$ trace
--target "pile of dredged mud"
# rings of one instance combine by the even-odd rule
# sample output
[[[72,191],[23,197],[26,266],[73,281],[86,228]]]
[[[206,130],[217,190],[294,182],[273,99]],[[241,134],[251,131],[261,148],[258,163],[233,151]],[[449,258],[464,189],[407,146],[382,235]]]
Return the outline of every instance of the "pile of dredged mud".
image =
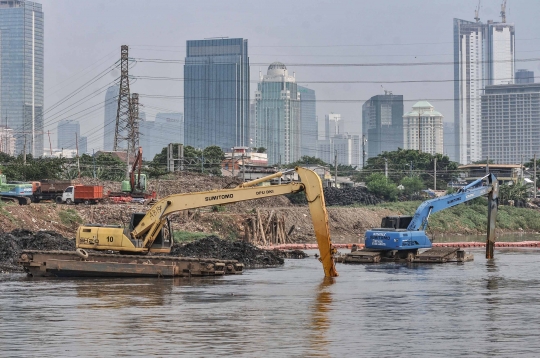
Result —
[[[343,188],[325,187],[323,190],[326,206],[337,206],[364,205],[376,205],[382,203],[384,200],[370,193],[366,187],[347,187]],[[304,192],[287,196],[292,203],[298,205],[306,205],[307,201]]]
[[[5,271],[9,272],[18,271],[23,271],[17,262],[20,256],[22,250],[66,250],[75,251],[75,241],[65,238],[60,234],[53,231],[43,231],[33,232],[21,229],[17,229],[9,233],[0,233],[0,271]]]
[[[216,236],[212,235],[193,242],[185,244],[174,244],[170,254],[167,255],[175,256],[205,258],[213,258],[227,260],[235,260],[244,264],[246,268],[252,268],[275,267],[283,264],[284,260],[273,251],[261,249],[249,243],[238,241],[223,240]]]
[[[244,264],[246,268],[259,268],[280,266],[284,263],[283,258],[301,258],[305,257],[303,252],[282,252],[261,249],[249,243],[238,241],[223,240],[216,236],[212,235],[187,244],[174,244],[171,253],[164,255],[201,258],[213,258],[227,260],[235,260]],[[0,233],[0,271],[7,272],[23,271],[17,262],[23,250],[60,250],[75,251],[75,240],[65,238],[61,234],[51,231],[43,231],[33,232],[26,230],[18,229],[8,233]]]

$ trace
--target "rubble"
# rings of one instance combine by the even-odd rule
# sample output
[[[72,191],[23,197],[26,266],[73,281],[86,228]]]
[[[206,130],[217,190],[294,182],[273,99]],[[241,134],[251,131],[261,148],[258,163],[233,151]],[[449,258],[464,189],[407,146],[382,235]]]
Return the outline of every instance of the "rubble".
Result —
[[[9,233],[4,233],[0,234],[0,268],[4,271],[23,271],[17,262],[22,250],[64,250],[75,251],[75,241],[65,238],[60,234],[53,231],[39,231],[35,233],[27,230],[17,229]]]
[[[284,260],[272,251],[261,249],[251,244],[241,241],[235,241],[223,240],[216,236],[212,235],[193,242],[185,244],[174,244],[170,254],[167,255],[188,257],[207,258],[214,258],[228,260],[235,260],[244,264],[246,268],[252,268],[275,267],[283,264]]]

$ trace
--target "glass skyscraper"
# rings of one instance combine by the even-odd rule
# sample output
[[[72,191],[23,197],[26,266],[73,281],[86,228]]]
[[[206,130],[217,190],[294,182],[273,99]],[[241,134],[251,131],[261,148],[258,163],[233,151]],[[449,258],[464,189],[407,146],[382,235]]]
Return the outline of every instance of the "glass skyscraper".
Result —
[[[288,164],[300,159],[301,135],[300,96],[294,76],[290,76],[285,65],[279,62],[274,62],[268,68],[267,75],[263,76],[258,85],[258,89],[255,93],[256,101],[256,146],[267,148],[268,164]]]
[[[314,90],[306,87],[298,86],[298,91],[300,94],[301,120],[301,156],[309,156],[313,157],[317,155],[318,124],[317,122],[316,107],[316,95]]]
[[[394,151],[399,148],[403,148],[403,116],[404,110],[403,99],[403,95],[394,95],[390,92],[385,91],[385,95],[378,95],[374,96],[364,103],[362,110],[362,131],[367,140],[367,158],[375,157],[385,151]]]
[[[80,140],[80,125],[78,121],[61,120],[58,124],[57,129],[57,149],[76,149],[77,141],[76,135]]]
[[[242,38],[224,39],[196,40],[187,41],[187,45],[184,69],[184,102],[185,144],[202,149],[212,145],[216,145],[227,151],[236,146],[251,146],[249,139],[249,108],[250,82],[248,48],[248,41]]]
[[[13,128],[16,139],[16,153],[21,153],[26,144],[26,152],[41,157],[44,148],[43,137],[44,122],[43,117],[44,89],[44,17],[41,4],[20,0],[1,0],[0,5],[0,114],[5,123],[6,117],[9,127]]]
[[[183,113],[158,113],[155,118],[155,121],[151,121],[141,120],[139,123],[140,141],[140,145],[143,149],[143,159],[148,160],[152,160],[156,154],[161,153],[162,149],[170,143],[184,143],[184,118]]]
[[[114,139],[116,128],[116,120],[118,104],[119,86],[115,85],[108,88],[106,92],[105,98],[104,115],[104,142],[103,151],[112,151],[114,148]]]

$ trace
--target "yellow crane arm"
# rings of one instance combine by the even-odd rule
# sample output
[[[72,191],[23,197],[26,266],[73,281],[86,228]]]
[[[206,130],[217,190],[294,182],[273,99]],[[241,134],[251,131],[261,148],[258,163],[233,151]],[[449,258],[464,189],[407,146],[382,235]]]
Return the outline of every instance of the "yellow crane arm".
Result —
[[[179,211],[215,205],[220,205],[305,191],[318,243],[320,254],[320,259],[327,277],[333,277],[338,276],[333,259],[327,213],[325,206],[321,180],[315,172],[304,168],[296,167],[296,171],[301,179],[301,183],[292,183],[268,186],[251,186],[276,177],[280,177],[284,174],[281,172],[243,184],[236,188],[193,193],[175,194],[160,200],[150,209],[131,233],[132,239],[144,239],[141,246],[150,248],[164,224],[168,215]]]

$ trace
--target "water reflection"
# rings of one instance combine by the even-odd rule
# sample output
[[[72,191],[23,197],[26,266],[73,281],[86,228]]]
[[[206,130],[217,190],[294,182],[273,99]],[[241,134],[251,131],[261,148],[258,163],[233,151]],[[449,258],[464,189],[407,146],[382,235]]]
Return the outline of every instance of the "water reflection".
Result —
[[[164,280],[146,279],[143,278],[139,279],[117,280],[116,279],[98,280],[73,280],[78,298],[92,299],[92,303],[91,307],[95,309],[100,308],[144,307],[158,306],[162,306],[168,303],[172,290],[172,284],[171,280]],[[82,301],[87,303],[87,300]]]
[[[310,341],[311,345],[310,350],[310,355],[320,357],[330,357],[328,344],[330,343],[328,331],[330,327],[329,315],[331,311],[332,300],[332,295],[330,287],[336,282],[334,278],[326,277],[318,286],[316,290],[316,300],[313,309],[313,316],[311,322],[311,326]]]

